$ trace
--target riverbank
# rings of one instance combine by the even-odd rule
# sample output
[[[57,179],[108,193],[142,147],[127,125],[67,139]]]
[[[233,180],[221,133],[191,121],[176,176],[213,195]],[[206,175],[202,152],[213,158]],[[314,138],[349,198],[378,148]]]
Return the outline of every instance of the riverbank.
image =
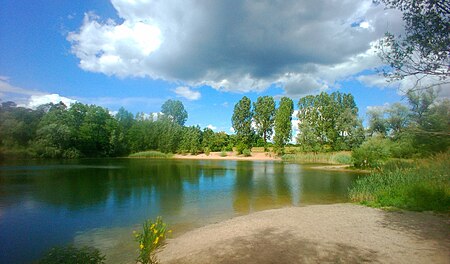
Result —
[[[241,155],[239,155],[235,152],[229,151],[231,152],[210,152],[209,155],[204,154],[192,155],[189,154],[185,155],[176,154],[171,158],[178,159],[183,159],[206,160],[238,160],[259,161],[281,161],[281,158],[277,156],[273,153],[265,152],[252,152],[251,156],[246,157]]]
[[[258,212],[203,227],[186,233],[174,239],[169,239],[167,245],[158,255],[162,263],[324,263],[359,263],[363,262],[384,263],[449,263],[450,223],[448,216],[405,211],[391,212],[350,204],[336,204],[332,205],[319,205],[303,207],[291,207]]]

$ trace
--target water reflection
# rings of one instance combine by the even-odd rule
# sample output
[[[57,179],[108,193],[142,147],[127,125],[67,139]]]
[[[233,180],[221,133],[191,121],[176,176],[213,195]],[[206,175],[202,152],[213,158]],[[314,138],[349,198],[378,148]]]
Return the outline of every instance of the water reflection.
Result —
[[[281,162],[207,161],[127,159],[102,159],[98,160],[62,161],[27,161],[0,165],[0,263],[26,262],[34,259],[51,246],[74,242],[99,246],[106,252],[116,255],[130,249],[122,245],[133,245],[132,238],[125,235],[145,220],[160,215],[179,231],[189,229],[235,216],[260,210],[295,205],[341,202],[346,201],[347,188],[358,175],[350,173],[317,171],[297,164],[286,164]]]

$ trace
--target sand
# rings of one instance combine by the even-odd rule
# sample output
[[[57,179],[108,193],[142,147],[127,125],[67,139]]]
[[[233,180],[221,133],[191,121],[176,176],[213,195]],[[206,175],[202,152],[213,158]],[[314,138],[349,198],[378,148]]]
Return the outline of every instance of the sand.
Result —
[[[184,159],[207,160],[238,160],[261,161],[272,161],[276,160],[277,161],[281,160],[281,158],[276,156],[274,153],[262,152],[253,152],[250,157],[246,157],[239,155],[238,155],[234,152],[227,152],[227,156],[223,157],[221,156],[221,152],[212,152],[208,155],[204,154],[194,155],[183,155],[177,154],[173,156],[173,158],[178,159]]]
[[[157,255],[162,263],[302,263],[450,263],[450,223],[448,215],[436,215],[432,213],[404,212],[391,212],[350,204],[336,204],[334,205],[318,205],[303,207],[292,207],[258,212],[203,227],[186,233],[176,238],[168,240],[167,244]]]

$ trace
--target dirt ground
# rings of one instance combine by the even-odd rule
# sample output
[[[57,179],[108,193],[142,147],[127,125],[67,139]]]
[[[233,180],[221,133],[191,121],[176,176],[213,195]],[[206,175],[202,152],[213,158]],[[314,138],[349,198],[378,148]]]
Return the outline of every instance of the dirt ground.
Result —
[[[318,205],[303,207],[292,207],[258,212],[200,228],[186,233],[174,239],[169,239],[167,244],[157,255],[162,263],[304,263],[450,263],[450,223],[448,215],[436,215],[432,213],[404,212],[391,212],[350,204],[336,204],[334,205]]]

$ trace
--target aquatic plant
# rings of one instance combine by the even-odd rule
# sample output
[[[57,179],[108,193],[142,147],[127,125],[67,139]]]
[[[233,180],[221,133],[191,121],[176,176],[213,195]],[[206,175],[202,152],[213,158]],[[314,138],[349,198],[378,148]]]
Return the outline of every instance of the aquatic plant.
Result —
[[[65,247],[55,247],[49,250],[38,262],[40,264],[61,264],[59,263],[76,264],[80,263],[87,264],[99,264],[104,263],[105,259],[106,259],[105,255],[101,254],[99,250],[93,247],[83,247],[79,248],[72,246],[67,246]]]
[[[161,217],[157,217],[156,222],[149,219],[144,222],[142,232],[133,231],[136,240],[139,244],[139,255],[137,259],[138,262],[144,264],[151,263],[158,263],[156,256],[156,251],[159,247],[163,245],[167,233],[169,233],[172,231],[167,229],[167,225],[163,222]]]

